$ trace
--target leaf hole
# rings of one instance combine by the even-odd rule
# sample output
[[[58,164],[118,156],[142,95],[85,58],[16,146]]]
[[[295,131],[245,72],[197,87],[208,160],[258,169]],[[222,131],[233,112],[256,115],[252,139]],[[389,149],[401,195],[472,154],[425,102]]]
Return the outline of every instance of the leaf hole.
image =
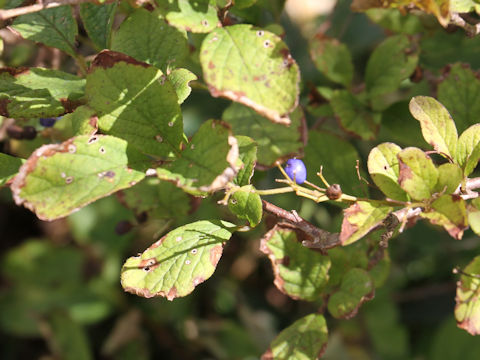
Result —
[[[185,262],[186,265],[189,265],[191,262],[188,258]]]
[[[174,124],[173,121],[169,121],[171,122],[168,122],[168,126],[171,127],[173,127]]]
[[[99,148],[99,152],[102,154],[105,154],[106,153],[106,149],[102,146]]]
[[[265,49],[266,48],[270,47],[271,42],[269,40],[265,40],[264,45]]]
[[[69,145],[68,146],[68,152],[72,154],[76,152],[76,146],[72,144],[71,144]]]
[[[191,253],[195,255],[198,251],[198,249],[193,249],[192,248]]]
[[[98,137],[96,136],[94,136],[90,138],[87,143],[89,144],[96,143],[94,142],[98,141]]]
[[[160,143],[164,142],[163,141],[163,139],[161,135],[157,135],[154,137],[156,138],[154,139]]]
[[[181,238],[183,237],[180,236],[176,237],[175,241],[176,240],[178,242],[179,242],[183,239]]]
[[[71,176],[69,176],[65,178],[66,185],[67,184],[69,184],[73,182],[74,178]]]
[[[257,30],[257,36],[258,36],[260,37],[264,35],[264,31],[263,30],[259,30],[258,32]]]
[[[150,267],[148,266],[146,266],[142,269],[146,272],[149,272],[150,271]]]
[[[209,24],[208,20],[204,19],[201,21],[201,24],[206,27],[206,26],[210,25]]]

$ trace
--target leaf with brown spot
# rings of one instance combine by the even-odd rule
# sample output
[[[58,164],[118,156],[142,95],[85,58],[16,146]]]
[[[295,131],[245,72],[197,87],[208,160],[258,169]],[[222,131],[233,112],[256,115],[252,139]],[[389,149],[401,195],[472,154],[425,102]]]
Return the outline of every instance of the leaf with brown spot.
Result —
[[[172,162],[157,168],[157,174],[160,179],[171,182],[185,191],[193,195],[204,195],[224,188],[228,182],[232,180],[238,171],[238,145],[236,140],[231,134],[229,126],[225,123],[213,120],[209,120],[202,124],[200,128],[178,158]]]
[[[344,218],[342,223],[342,227],[340,235],[340,240],[343,245],[348,245],[360,239],[382,223],[385,218],[393,211],[393,207],[384,205],[381,201],[358,201],[356,202],[348,208],[344,210]]]
[[[414,200],[420,200],[429,199],[435,191],[435,187],[438,181],[438,171],[430,157],[424,152],[418,148],[410,147],[405,149],[404,149],[397,154],[399,165],[399,174],[398,181],[401,188]]]
[[[124,289],[129,292],[145,297],[162,296],[170,300],[187,295],[193,291],[196,286],[210,277],[213,273],[222,254],[224,244],[236,229],[235,225],[224,221],[214,220],[204,220],[188,224],[172,230],[140,255],[128,258],[122,267],[121,282]]]
[[[124,54],[107,50],[103,50],[94,60],[87,76],[86,89],[87,105],[96,112],[98,119],[98,127],[104,133],[124,139],[133,147],[147,154],[162,158],[171,158],[178,155],[180,146],[183,140],[183,121],[176,91],[174,87],[162,71],[145,63],[136,60]]]
[[[462,238],[464,232],[468,227],[468,220],[466,206],[466,202],[458,195],[450,194],[441,196],[431,204],[431,211],[420,213],[420,216],[429,220],[433,224],[441,226],[454,238],[458,240]]]
[[[203,41],[200,53],[200,60],[203,68],[204,78],[213,96],[222,96],[247,106],[274,122],[285,124],[290,124],[290,114],[298,104],[300,74],[298,66],[292,58],[285,43],[276,35],[267,31],[254,28],[250,25],[240,24],[216,29],[209,34]]]
[[[60,144],[45,145],[37,149],[21,167],[11,186],[14,199],[17,205],[23,205],[35,213],[41,220],[52,220],[63,217],[98,199],[122,189],[127,188],[144,178],[146,169],[150,162],[147,157],[129,148],[126,141],[114,137],[102,135],[89,136],[83,135],[68,140]]]
[[[330,260],[329,258],[302,245],[294,231],[290,229],[280,227],[277,225],[262,238],[260,250],[267,255],[271,261],[273,270],[275,277],[274,283],[279,290],[294,299],[298,299],[310,301],[314,301],[318,299],[323,295],[322,291],[327,283],[329,278],[328,273],[330,266]]]
[[[455,315],[458,327],[466,330],[472,335],[480,335],[480,256],[476,256],[463,270],[464,274],[461,275],[460,280],[457,284]]]

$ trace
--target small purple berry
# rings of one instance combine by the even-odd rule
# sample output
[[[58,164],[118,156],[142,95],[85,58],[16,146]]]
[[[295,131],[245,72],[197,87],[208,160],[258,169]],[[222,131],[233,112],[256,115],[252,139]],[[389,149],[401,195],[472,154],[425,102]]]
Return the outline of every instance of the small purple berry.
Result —
[[[39,120],[40,124],[44,127],[53,127],[57,120],[57,118],[40,118]]]
[[[294,159],[289,159],[286,164],[285,169],[286,174],[293,180],[294,179],[297,184],[301,184],[305,182],[307,175],[307,173],[305,165],[302,160],[293,158]]]

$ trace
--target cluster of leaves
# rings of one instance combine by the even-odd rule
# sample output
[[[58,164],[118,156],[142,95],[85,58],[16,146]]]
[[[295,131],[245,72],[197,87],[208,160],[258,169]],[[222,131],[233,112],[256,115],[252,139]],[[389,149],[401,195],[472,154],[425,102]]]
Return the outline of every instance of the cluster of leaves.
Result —
[[[24,38],[61,50],[77,62],[78,75],[37,67],[7,67],[0,69],[0,112],[6,125],[13,118],[19,123],[62,116],[31,148],[0,155],[0,185],[9,185],[16,203],[33,211],[42,221],[62,218],[99,199],[116,193],[121,203],[140,217],[178,221],[194,210],[194,201],[224,191],[223,203],[234,214],[227,219],[204,219],[172,229],[139,255],[128,258],[122,267],[121,282],[125,290],[144,297],[163,296],[170,300],[187,295],[214,273],[225,246],[235,232],[258,226],[265,212],[275,217],[275,225],[262,237],[261,250],[271,260],[276,288],[292,298],[317,303],[322,311],[303,317],[282,331],[264,354],[264,359],[315,358],[325,350],[328,338],[324,310],[335,318],[351,318],[361,305],[372,298],[389,274],[388,240],[420,217],[444,228],[454,239],[461,239],[468,226],[480,236],[480,206],[475,178],[470,178],[480,158],[480,129],[476,121],[480,83],[474,72],[462,64],[454,64],[445,71],[437,90],[439,102],[429,95],[427,79],[415,86],[415,76],[430,59],[421,60],[422,50],[429,41],[412,36],[423,24],[410,14],[402,18],[396,10],[369,9],[377,5],[406,9],[410,1],[373,2],[353,1],[353,9],[368,10],[370,18],[379,23],[388,22],[396,33],[378,45],[368,59],[362,79],[357,78],[349,47],[322,32],[309,41],[311,59],[327,83],[312,87],[307,114],[325,120],[320,129],[308,128],[301,101],[300,69],[282,38],[282,30],[272,26],[254,27],[264,10],[276,16],[281,10],[266,1],[159,0],[145,7],[116,2],[101,4],[81,3],[79,17],[96,54],[86,59],[77,48],[78,25],[71,6],[58,6],[16,17],[10,27]],[[329,201],[345,205],[340,233],[330,233],[285,210],[272,206],[260,196],[290,191],[317,202]],[[327,188],[318,187],[311,172],[306,185],[300,186],[286,176],[283,189],[258,190],[252,180],[254,173],[273,167],[292,156],[303,156],[309,172],[323,167],[331,185],[319,174]],[[455,314],[460,326],[473,334],[480,334],[478,277],[480,258],[476,258],[466,267],[458,285]],[[191,137],[186,135],[182,107],[192,91],[190,83],[213,96],[231,100],[220,120],[205,119]],[[385,131],[406,148],[387,141],[371,149],[366,166],[371,179],[383,196],[359,186],[362,170],[357,162],[361,157],[355,147],[345,139],[351,136],[365,141],[377,139]],[[456,14],[479,8],[473,0],[465,9],[445,1],[413,1],[417,8],[433,14],[445,27]],[[407,99],[413,96],[408,106],[432,152],[413,147],[418,136],[402,131]],[[115,15],[124,11],[129,15],[117,28],[113,27]],[[37,243],[25,252],[46,251]],[[387,19],[395,17],[402,24],[397,26]]]

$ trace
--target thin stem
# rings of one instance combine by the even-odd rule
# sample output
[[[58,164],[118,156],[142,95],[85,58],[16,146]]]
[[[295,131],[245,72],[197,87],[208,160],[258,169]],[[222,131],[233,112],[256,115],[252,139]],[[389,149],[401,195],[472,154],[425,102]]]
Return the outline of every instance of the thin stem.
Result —
[[[78,54],[75,54],[74,58],[83,76],[86,76],[88,71],[88,67],[84,57],[81,55],[77,53]]]
[[[63,0],[60,2],[52,2],[44,4],[35,4],[23,7],[16,8],[12,9],[4,9],[0,10],[0,21],[5,20],[22,15],[37,12],[45,9],[57,7],[65,5],[74,5],[87,2],[91,2],[88,0]]]
[[[285,187],[281,188],[271,189],[264,190],[260,190],[256,189],[255,192],[256,193],[259,195],[273,195],[278,194],[291,192],[295,191],[293,188],[289,187]]]

